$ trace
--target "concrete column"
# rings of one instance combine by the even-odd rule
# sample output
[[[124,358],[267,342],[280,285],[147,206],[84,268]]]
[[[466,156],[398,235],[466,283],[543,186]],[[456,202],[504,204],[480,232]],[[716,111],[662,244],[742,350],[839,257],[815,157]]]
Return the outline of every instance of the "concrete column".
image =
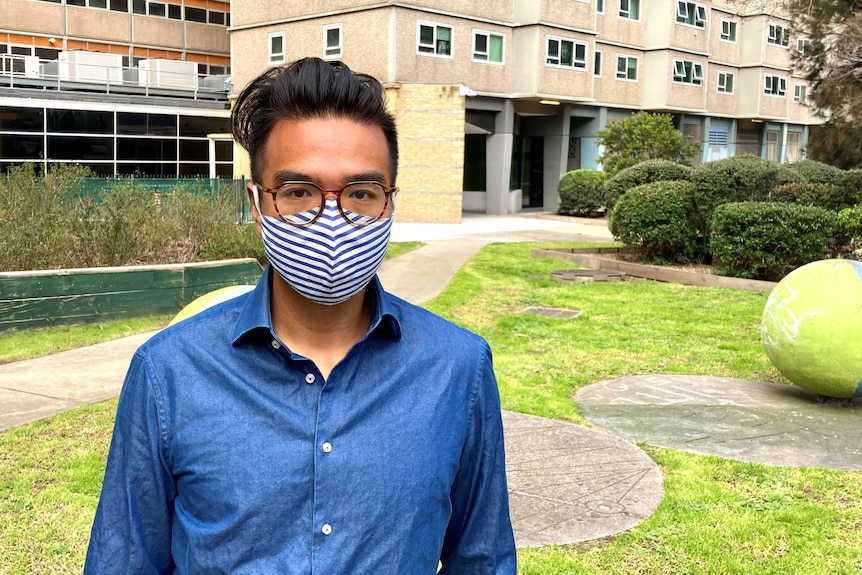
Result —
[[[738,123],[736,119],[732,119],[730,125],[728,137],[728,153],[730,157],[736,156],[737,137],[738,127]]]
[[[779,153],[779,163],[783,164],[787,163],[786,162],[787,138],[788,126],[787,122],[786,123],[781,124],[781,135]]]
[[[509,213],[509,197],[512,155],[514,136],[514,106],[512,100],[505,100],[502,111],[496,113],[494,134],[488,136],[486,146],[486,213],[490,215],[504,215]]]
[[[554,129],[544,137],[544,168],[543,191],[543,207],[545,211],[556,211],[559,207],[558,183],[566,172],[570,132],[570,111],[569,106],[562,106],[562,114],[554,118]]]
[[[701,159],[701,163],[708,161],[709,141],[709,137],[711,126],[711,117],[705,115],[702,122],[702,129],[700,147]]]
[[[801,148],[800,159],[807,159],[807,150],[809,146],[808,142],[810,135],[809,126],[804,124],[801,139]]]

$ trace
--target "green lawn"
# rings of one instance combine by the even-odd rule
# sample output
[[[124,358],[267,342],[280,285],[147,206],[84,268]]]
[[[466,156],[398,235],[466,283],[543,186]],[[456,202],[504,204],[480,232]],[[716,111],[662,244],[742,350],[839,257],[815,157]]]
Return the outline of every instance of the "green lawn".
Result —
[[[602,379],[649,372],[704,374],[784,382],[759,348],[759,318],[767,296],[762,294],[637,281],[620,283],[559,284],[549,279],[550,271],[567,267],[563,261],[531,259],[529,243],[489,245],[457,274],[445,292],[425,306],[483,335],[491,342],[504,408],[574,422],[583,421],[571,398],[577,388]],[[577,545],[521,550],[520,573],[540,575],[565,574],[845,574],[862,573],[862,474],[821,469],[794,469],[744,463],[644,446],[661,468],[665,481],[665,498],[654,515],[629,532],[611,538]],[[79,573],[109,441],[115,402],[106,402],[11,430],[0,436],[0,573]],[[584,310],[580,318],[564,320],[518,314],[528,304]]]

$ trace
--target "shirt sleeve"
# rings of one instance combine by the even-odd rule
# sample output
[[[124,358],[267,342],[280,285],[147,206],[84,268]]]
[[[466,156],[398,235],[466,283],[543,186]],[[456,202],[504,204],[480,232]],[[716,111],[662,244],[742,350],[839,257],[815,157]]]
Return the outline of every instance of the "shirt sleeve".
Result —
[[[165,456],[166,432],[152,365],[140,351],[133,358],[121,392],[102,490],[93,525],[84,570],[84,575],[161,574],[174,572],[171,554],[171,524],[176,487]]]
[[[516,571],[516,552],[510,517],[505,462],[503,432],[499,392],[493,370],[490,348],[484,344],[484,356],[480,363],[473,386],[472,406],[465,446],[460,459],[460,466],[451,490],[452,513],[445,537],[441,556],[442,568],[439,575],[514,575]]]

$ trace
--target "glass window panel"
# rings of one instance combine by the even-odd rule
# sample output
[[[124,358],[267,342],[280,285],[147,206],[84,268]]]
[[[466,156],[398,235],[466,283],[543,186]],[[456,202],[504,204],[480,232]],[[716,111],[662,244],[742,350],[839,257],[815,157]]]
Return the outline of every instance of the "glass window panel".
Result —
[[[176,144],[176,139],[132,138],[118,138],[117,143],[117,160],[164,161],[175,161],[177,157]]]
[[[162,17],[166,17],[166,5],[162,3],[149,2],[148,7],[148,12],[150,16]]]
[[[33,54],[33,51],[31,47],[15,46],[11,46],[11,53],[15,55],[21,55],[28,56]]]
[[[75,6],[86,6],[86,0],[66,0],[66,4],[68,5]]]
[[[54,49],[36,47],[34,50],[36,56],[43,60],[57,60],[59,56],[60,50]]]
[[[340,28],[329,28],[326,32],[326,43],[328,48],[338,47],[340,44]]]
[[[485,34],[475,34],[474,39],[475,45],[474,50],[480,54],[474,55],[478,58],[480,57],[483,59],[488,50],[488,36]]]
[[[207,163],[196,164],[186,163],[181,163],[179,166],[179,177],[198,177],[209,178],[209,164]]]
[[[114,11],[123,12],[128,12],[128,0],[110,0],[110,10]]]
[[[216,164],[216,176],[220,178],[231,179],[233,178],[233,168],[232,164]]]
[[[489,59],[494,62],[503,62],[503,37],[499,36],[491,35],[490,40]]]
[[[113,163],[89,163],[84,162],[76,164],[88,168],[95,176],[104,177],[110,177],[114,176],[114,172]]]
[[[180,131],[179,135],[189,137],[205,137],[209,134],[218,133],[230,133],[229,118],[215,118],[187,116],[180,116]]]
[[[48,136],[48,160],[113,160],[113,139],[102,137],[68,136]]]
[[[215,160],[218,162],[233,162],[233,143],[230,141],[215,141]]]
[[[67,110],[57,109],[49,109],[48,113],[47,132],[84,133],[105,133],[110,134],[114,132],[113,119],[113,113],[108,111]]]
[[[209,23],[211,24],[224,25],[224,13],[219,11],[209,11],[208,13]]]
[[[138,14],[146,14],[146,0],[133,0],[133,13]]]
[[[180,5],[172,4],[168,4],[168,18],[178,20],[182,20],[182,10]]]
[[[179,143],[181,161],[209,161],[209,140],[189,140],[181,139]]]
[[[117,169],[118,175],[128,176],[153,177],[176,177],[176,164],[172,163],[168,163],[146,162],[147,163],[118,164]]]
[[[100,8],[107,9],[108,5],[107,4],[107,0],[89,0],[89,7],[94,8]]]
[[[434,39],[434,34],[433,27],[424,25],[420,25],[420,44],[427,45],[433,45]]]
[[[185,9],[185,20],[195,22],[206,23],[207,21],[207,11],[203,9],[186,6]]]
[[[44,109],[38,108],[0,107],[0,131],[9,131],[42,132],[44,125]]]
[[[38,160],[44,158],[44,143],[42,135],[24,135],[0,134],[0,157],[27,160]]]

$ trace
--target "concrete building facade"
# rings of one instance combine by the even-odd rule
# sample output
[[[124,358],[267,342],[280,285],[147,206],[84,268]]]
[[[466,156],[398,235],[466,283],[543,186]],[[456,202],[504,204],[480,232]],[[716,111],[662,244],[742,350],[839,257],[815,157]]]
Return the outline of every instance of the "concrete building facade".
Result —
[[[13,164],[34,163],[44,169],[55,163],[84,164],[101,176],[134,175],[166,177],[207,176],[233,177],[233,146],[229,138],[230,0],[0,0],[0,174]]]
[[[365,0],[308,1],[236,0],[232,3],[231,50],[233,89],[235,93],[266,68],[306,56],[341,60],[356,70],[372,74],[384,83],[399,126],[402,151],[398,217],[406,221],[458,221],[463,210],[503,215],[534,207],[552,211],[558,207],[557,182],[566,171],[577,168],[601,168],[595,133],[609,123],[639,110],[672,114],[680,131],[701,145],[698,163],[748,152],[786,163],[803,157],[809,125],[821,122],[806,107],[808,85],[791,71],[792,51],[805,49],[805,39],[790,37],[788,20],[780,14],[740,13],[740,3],[724,0],[696,2],[673,0],[510,0],[478,3],[465,0],[429,0],[413,3]]]

